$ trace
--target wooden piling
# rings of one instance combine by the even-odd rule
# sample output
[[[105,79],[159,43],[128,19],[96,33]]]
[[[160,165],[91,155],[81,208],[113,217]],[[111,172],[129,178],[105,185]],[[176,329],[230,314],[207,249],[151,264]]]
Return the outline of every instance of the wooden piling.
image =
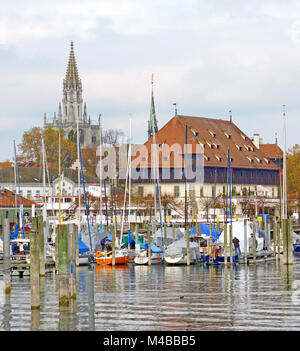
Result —
[[[280,258],[281,242],[281,234],[280,236],[281,231],[281,227],[280,223],[281,222],[277,223],[277,234],[276,232],[277,238],[277,255],[279,261],[281,257]]]
[[[283,219],[283,264],[293,264],[293,248],[292,243],[293,245],[292,236],[292,219],[288,220],[289,219]]]
[[[69,283],[69,294],[70,298],[75,299],[76,299],[77,294],[76,293],[76,245],[76,237],[77,233],[76,232],[76,228],[74,224],[69,224],[69,239],[68,237],[69,243],[68,247],[69,253],[69,270],[70,274]]]
[[[172,223],[172,242],[175,242],[175,223]]]
[[[233,265],[233,248],[232,239],[233,241],[232,234],[232,226],[230,223],[229,228],[229,235],[230,251],[230,265]]]
[[[39,242],[40,269],[40,273],[39,271],[40,276],[45,276],[45,246],[44,231],[44,227],[43,218],[44,217],[41,216],[37,217],[38,228]]]
[[[247,250],[248,252],[247,245],[247,219],[244,219],[244,263],[247,264]]]
[[[186,228],[186,232],[187,248],[187,266],[191,265],[190,264],[190,249],[189,234],[189,228],[188,224]]]
[[[147,234],[148,250],[148,266],[151,266],[151,238],[150,225],[149,223],[147,230]]]
[[[164,246],[166,249],[167,245],[167,226],[165,222],[164,224]]]
[[[80,228],[78,225],[75,230],[75,264],[77,268],[79,265],[79,232]]]
[[[59,306],[69,306],[69,268],[68,245],[68,226],[59,224],[58,227],[58,235],[57,239],[58,247],[58,264],[59,286]]]
[[[227,267],[228,260],[227,247],[228,246],[227,241],[227,225],[225,222],[224,231],[224,252],[223,250],[224,256],[224,263]]]
[[[115,266],[115,235],[116,235],[115,231],[115,227],[116,226],[112,225],[111,230],[112,234],[111,232],[112,236],[112,266]],[[137,242],[134,244],[137,245]]]
[[[4,218],[3,223],[3,272],[4,292],[5,294],[9,294],[11,290],[11,278],[10,251],[10,237],[9,220],[8,218]]]
[[[40,259],[39,244],[38,221],[37,217],[32,217],[32,228],[30,232],[30,271],[31,293],[31,309],[40,309]]]

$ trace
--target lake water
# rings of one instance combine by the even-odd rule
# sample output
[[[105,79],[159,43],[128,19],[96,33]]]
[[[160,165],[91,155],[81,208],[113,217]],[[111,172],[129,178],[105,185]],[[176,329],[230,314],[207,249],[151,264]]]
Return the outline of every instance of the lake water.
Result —
[[[72,301],[69,307],[58,307],[57,275],[51,273],[41,280],[41,307],[39,311],[31,311],[30,300],[30,277],[13,277],[10,297],[2,297],[0,301],[0,330],[103,330],[110,331],[127,330],[136,331],[221,330],[300,330],[300,260],[296,258],[293,266],[284,266],[277,262],[260,263],[256,265],[239,265],[231,267],[196,265],[171,267],[162,265],[149,267],[129,265],[112,268],[108,266],[79,267],[77,273],[78,290],[77,299]]]

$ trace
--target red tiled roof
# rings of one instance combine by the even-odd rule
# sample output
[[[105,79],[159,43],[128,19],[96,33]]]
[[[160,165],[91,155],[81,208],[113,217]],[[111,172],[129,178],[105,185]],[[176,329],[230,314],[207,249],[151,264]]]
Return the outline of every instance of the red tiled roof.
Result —
[[[225,120],[200,117],[195,117],[179,115],[174,117],[163,127],[155,134],[155,139],[156,144],[161,146],[157,150],[163,150],[164,145],[171,146],[174,144],[179,144],[183,151],[183,146],[185,143],[185,127],[187,124],[187,144],[192,144],[192,152],[195,153],[196,145],[202,145],[204,153],[204,166],[221,167],[227,167],[228,159],[227,154],[230,149],[231,164],[233,168],[263,169],[275,170],[279,168],[263,154],[261,150],[256,148],[251,139],[236,126],[233,122]],[[153,143],[153,136],[144,145],[147,149],[148,155],[145,161],[140,163],[141,168],[150,168],[152,163],[150,150]],[[181,167],[175,161],[175,164],[170,156],[171,167]],[[165,167],[160,154],[159,161],[159,167]]]
[[[265,156],[271,159],[283,159],[283,152],[280,147],[276,144],[260,144],[260,149]]]
[[[17,207],[19,207],[20,206],[19,195],[15,196],[15,194],[9,190],[7,189],[2,189],[4,190],[0,190],[0,209],[1,207],[3,208],[12,207],[12,208],[16,207],[16,203],[17,201]],[[41,205],[34,202],[26,198],[22,197],[21,198],[21,202],[23,206],[24,207],[31,208],[32,205],[35,205],[35,207],[41,207]]]

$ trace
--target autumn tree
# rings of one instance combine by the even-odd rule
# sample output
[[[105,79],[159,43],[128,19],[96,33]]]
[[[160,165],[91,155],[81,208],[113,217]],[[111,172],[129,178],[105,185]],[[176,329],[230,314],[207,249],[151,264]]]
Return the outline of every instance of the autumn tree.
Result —
[[[287,172],[286,170],[287,178],[287,187],[288,197],[291,201],[290,200],[289,206],[294,206],[298,213],[298,220],[300,224],[300,146],[297,144],[288,150],[286,157],[286,164]]]
[[[46,153],[47,161],[51,163],[57,164],[59,156],[59,130],[55,130],[50,127],[46,129],[43,129],[39,127],[33,127],[28,131],[24,131],[22,141],[18,146],[20,152],[19,159],[25,161],[30,161],[39,162],[42,157],[41,153],[42,147],[42,136],[44,136],[44,141]],[[61,129],[61,165],[64,169],[70,167],[77,157],[77,147],[75,143],[63,137],[63,132]]]

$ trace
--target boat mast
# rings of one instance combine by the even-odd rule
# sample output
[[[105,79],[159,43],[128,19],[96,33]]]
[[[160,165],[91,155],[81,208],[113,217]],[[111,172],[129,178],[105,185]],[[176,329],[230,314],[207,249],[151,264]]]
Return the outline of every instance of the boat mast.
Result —
[[[18,165],[16,151],[15,139],[14,141],[14,145],[15,161],[17,174],[18,186],[19,199],[20,209],[20,216],[22,228],[23,237],[25,240],[25,233],[24,226],[23,213],[21,197],[20,185],[19,176]]]
[[[81,195],[80,176],[80,165],[78,165],[77,175],[78,191],[78,209],[79,213],[78,220],[78,234],[81,230]],[[76,133],[77,139],[77,157],[79,164],[80,162],[80,144],[79,125],[79,116],[77,115]]]
[[[99,163],[99,167],[100,189],[99,197],[100,199],[100,207],[99,211],[100,217],[100,223],[102,226],[102,128],[101,119],[102,117],[100,113],[99,116],[99,156],[100,154]]]
[[[187,229],[187,188],[186,173],[186,169],[184,170],[185,186],[185,233]],[[187,125],[185,125],[185,151],[187,147]],[[184,167],[186,167],[185,160],[186,162],[186,156],[184,152]]]
[[[47,215],[46,212],[46,207],[45,190],[46,177],[45,170],[45,148],[44,141],[44,137],[42,134],[42,160],[43,178],[43,220],[45,223]]]
[[[59,225],[61,222],[61,129],[59,129],[59,171],[58,169],[59,177]]]
[[[128,214],[129,212],[128,218],[128,222],[129,228],[130,230],[130,220],[131,202],[131,141],[132,136],[131,123],[131,117],[130,119],[130,125],[129,142],[128,159],[129,166],[128,170],[129,184],[129,197]]]
[[[283,160],[283,219],[287,219],[287,192],[286,173],[286,122],[285,105],[283,105],[283,135],[284,141]]]

